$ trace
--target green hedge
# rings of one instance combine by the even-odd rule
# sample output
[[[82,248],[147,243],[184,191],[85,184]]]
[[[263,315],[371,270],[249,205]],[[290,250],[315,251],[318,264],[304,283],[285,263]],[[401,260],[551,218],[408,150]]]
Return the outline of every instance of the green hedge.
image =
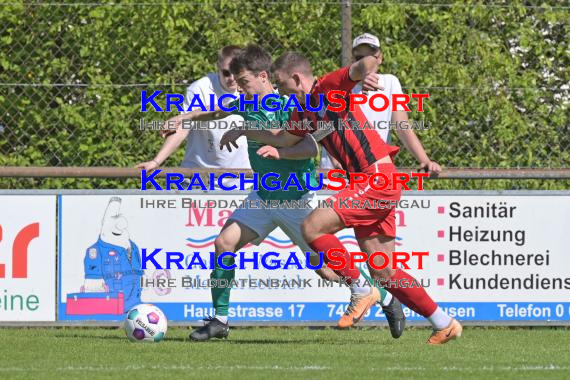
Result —
[[[227,44],[260,43],[276,56],[287,49],[299,50],[309,56],[318,75],[339,67],[341,47],[340,5],[303,1],[269,3],[241,1],[204,1],[199,4],[129,5],[0,5],[0,50],[7,53],[0,56],[0,83],[22,85],[0,86],[0,165],[47,166],[130,166],[153,157],[162,142],[156,133],[137,129],[140,117],[165,120],[170,114],[140,114],[140,89],[185,93],[184,85],[215,69],[216,49]],[[508,6],[493,7],[458,1],[453,5],[384,4],[352,6],[353,36],[368,31],[380,36],[385,56],[384,72],[398,75],[406,92],[430,92],[425,113],[412,112],[411,119],[432,121],[432,129],[418,133],[430,155],[447,167],[569,167],[570,157],[568,50],[569,9],[526,7],[515,1]],[[137,187],[136,181],[108,181],[58,180],[26,181],[0,179],[0,187]],[[567,188],[568,182],[548,182],[526,181],[528,187]],[[477,187],[463,182],[440,182],[429,185],[440,188]],[[415,165],[408,153],[401,153],[398,164],[402,166]],[[490,189],[518,186],[516,182],[490,182]],[[180,162],[183,152],[179,151],[166,165],[175,166]],[[51,86],[55,83],[74,83],[79,86]],[[151,84],[147,87],[125,86],[136,84]]]

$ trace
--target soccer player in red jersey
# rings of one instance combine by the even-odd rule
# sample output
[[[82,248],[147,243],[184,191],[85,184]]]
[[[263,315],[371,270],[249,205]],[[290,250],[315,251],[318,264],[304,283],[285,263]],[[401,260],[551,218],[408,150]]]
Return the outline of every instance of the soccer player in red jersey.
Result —
[[[363,173],[370,176],[376,173],[385,173],[389,179],[392,173],[397,172],[392,159],[400,149],[386,144],[375,130],[370,129],[340,128],[338,121],[356,121],[363,125],[367,119],[357,106],[350,112],[348,95],[356,84],[376,69],[375,57],[366,57],[348,66],[327,74],[319,79],[315,79],[309,62],[303,55],[293,52],[286,52],[273,63],[272,71],[280,93],[294,95],[306,111],[295,111],[290,120],[295,121],[309,120],[312,129],[281,130],[278,134],[267,131],[239,130],[229,131],[222,139],[221,144],[228,144],[243,135],[273,146],[282,147],[292,146],[301,141],[306,133],[311,133],[342,166],[348,173]],[[334,234],[345,228],[353,227],[361,250],[369,255],[378,251],[390,254],[395,251],[395,209],[359,209],[339,207],[339,199],[349,198],[373,201],[378,200],[391,201],[400,199],[401,191],[398,185],[394,191],[391,182],[382,190],[373,189],[370,185],[355,183],[354,189],[347,188],[332,196],[334,208],[317,208],[304,220],[302,228],[304,238],[315,252],[326,252],[331,249],[344,250],[345,260],[349,260],[348,251]],[[389,265],[380,271],[369,267],[372,278],[385,281],[388,285],[387,290],[413,310],[429,320],[434,330],[426,343],[432,344],[442,344],[461,335],[462,325],[446,313],[434,302],[420,285],[409,285],[416,280],[402,269],[393,269]],[[349,306],[339,322],[339,327],[348,327],[357,322],[379,298],[378,291],[373,287],[361,286],[359,269],[352,269],[348,266],[335,272],[351,282],[352,297]],[[346,92],[347,107],[337,113],[327,109],[326,94],[333,90]],[[305,103],[306,94],[310,94],[311,107],[318,107],[320,94],[325,104],[319,112],[309,112]],[[327,131],[317,128],[317,121],[333,121],[334,129]],[[374,264],[380,268],[384,263],[382,256],[375,256]],[[382,178],[376,176],[378,188],[384,186]]]

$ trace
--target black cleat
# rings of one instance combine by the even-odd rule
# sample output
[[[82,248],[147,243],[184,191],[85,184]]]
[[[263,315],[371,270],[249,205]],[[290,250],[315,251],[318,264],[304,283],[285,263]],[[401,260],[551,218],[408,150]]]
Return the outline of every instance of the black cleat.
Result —
[[[205,325],[193,331],[190,335],[190,339],[194,341],[206,341],[212,339],[212,338],[225,339],[229,336],[229,327],[228,323],[223,323],[214,317],[208,317],[204,319]]]
[[[389,324],[390,330],[392,337],[396,339],[400,337],[403,333],[405,328],[405,323],[406,319],[401,304],[397,298],[393,297],[391,302],[386,306],[382,306],[383,311]]]

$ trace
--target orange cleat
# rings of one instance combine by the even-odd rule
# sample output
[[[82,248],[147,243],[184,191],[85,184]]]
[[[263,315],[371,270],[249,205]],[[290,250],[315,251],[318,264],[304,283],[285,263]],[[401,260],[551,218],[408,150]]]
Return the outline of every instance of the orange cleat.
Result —
[[[374,304],[380,300],[380,294],[377,288],[372,287],[370,293],[366,295],[361,295],[354,293],[351,296],[350,303],[346,311],[341,318],[338,323],[338,327],[343,328],[347,328],[359,322],[366,313]]]
[[[446,328],[439,330],[434,330],[433,332],[427,341],[428,344],[433,345],[439,345],[447,343],[449,341],[460,337],[463,329],[461,324],[456,320],[452,318],[450,325]]]

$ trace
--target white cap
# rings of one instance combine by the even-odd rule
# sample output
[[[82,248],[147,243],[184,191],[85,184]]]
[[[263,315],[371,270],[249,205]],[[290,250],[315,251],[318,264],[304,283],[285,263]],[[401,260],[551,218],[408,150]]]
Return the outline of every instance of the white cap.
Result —
[[[367,33],[365,33],[355,38],[353,42],[353,48],[355,48],[360,45],[365,44],[366,44],[379,49],[380,48],[380,44],[379,39],[375,36],[371,34]]]

